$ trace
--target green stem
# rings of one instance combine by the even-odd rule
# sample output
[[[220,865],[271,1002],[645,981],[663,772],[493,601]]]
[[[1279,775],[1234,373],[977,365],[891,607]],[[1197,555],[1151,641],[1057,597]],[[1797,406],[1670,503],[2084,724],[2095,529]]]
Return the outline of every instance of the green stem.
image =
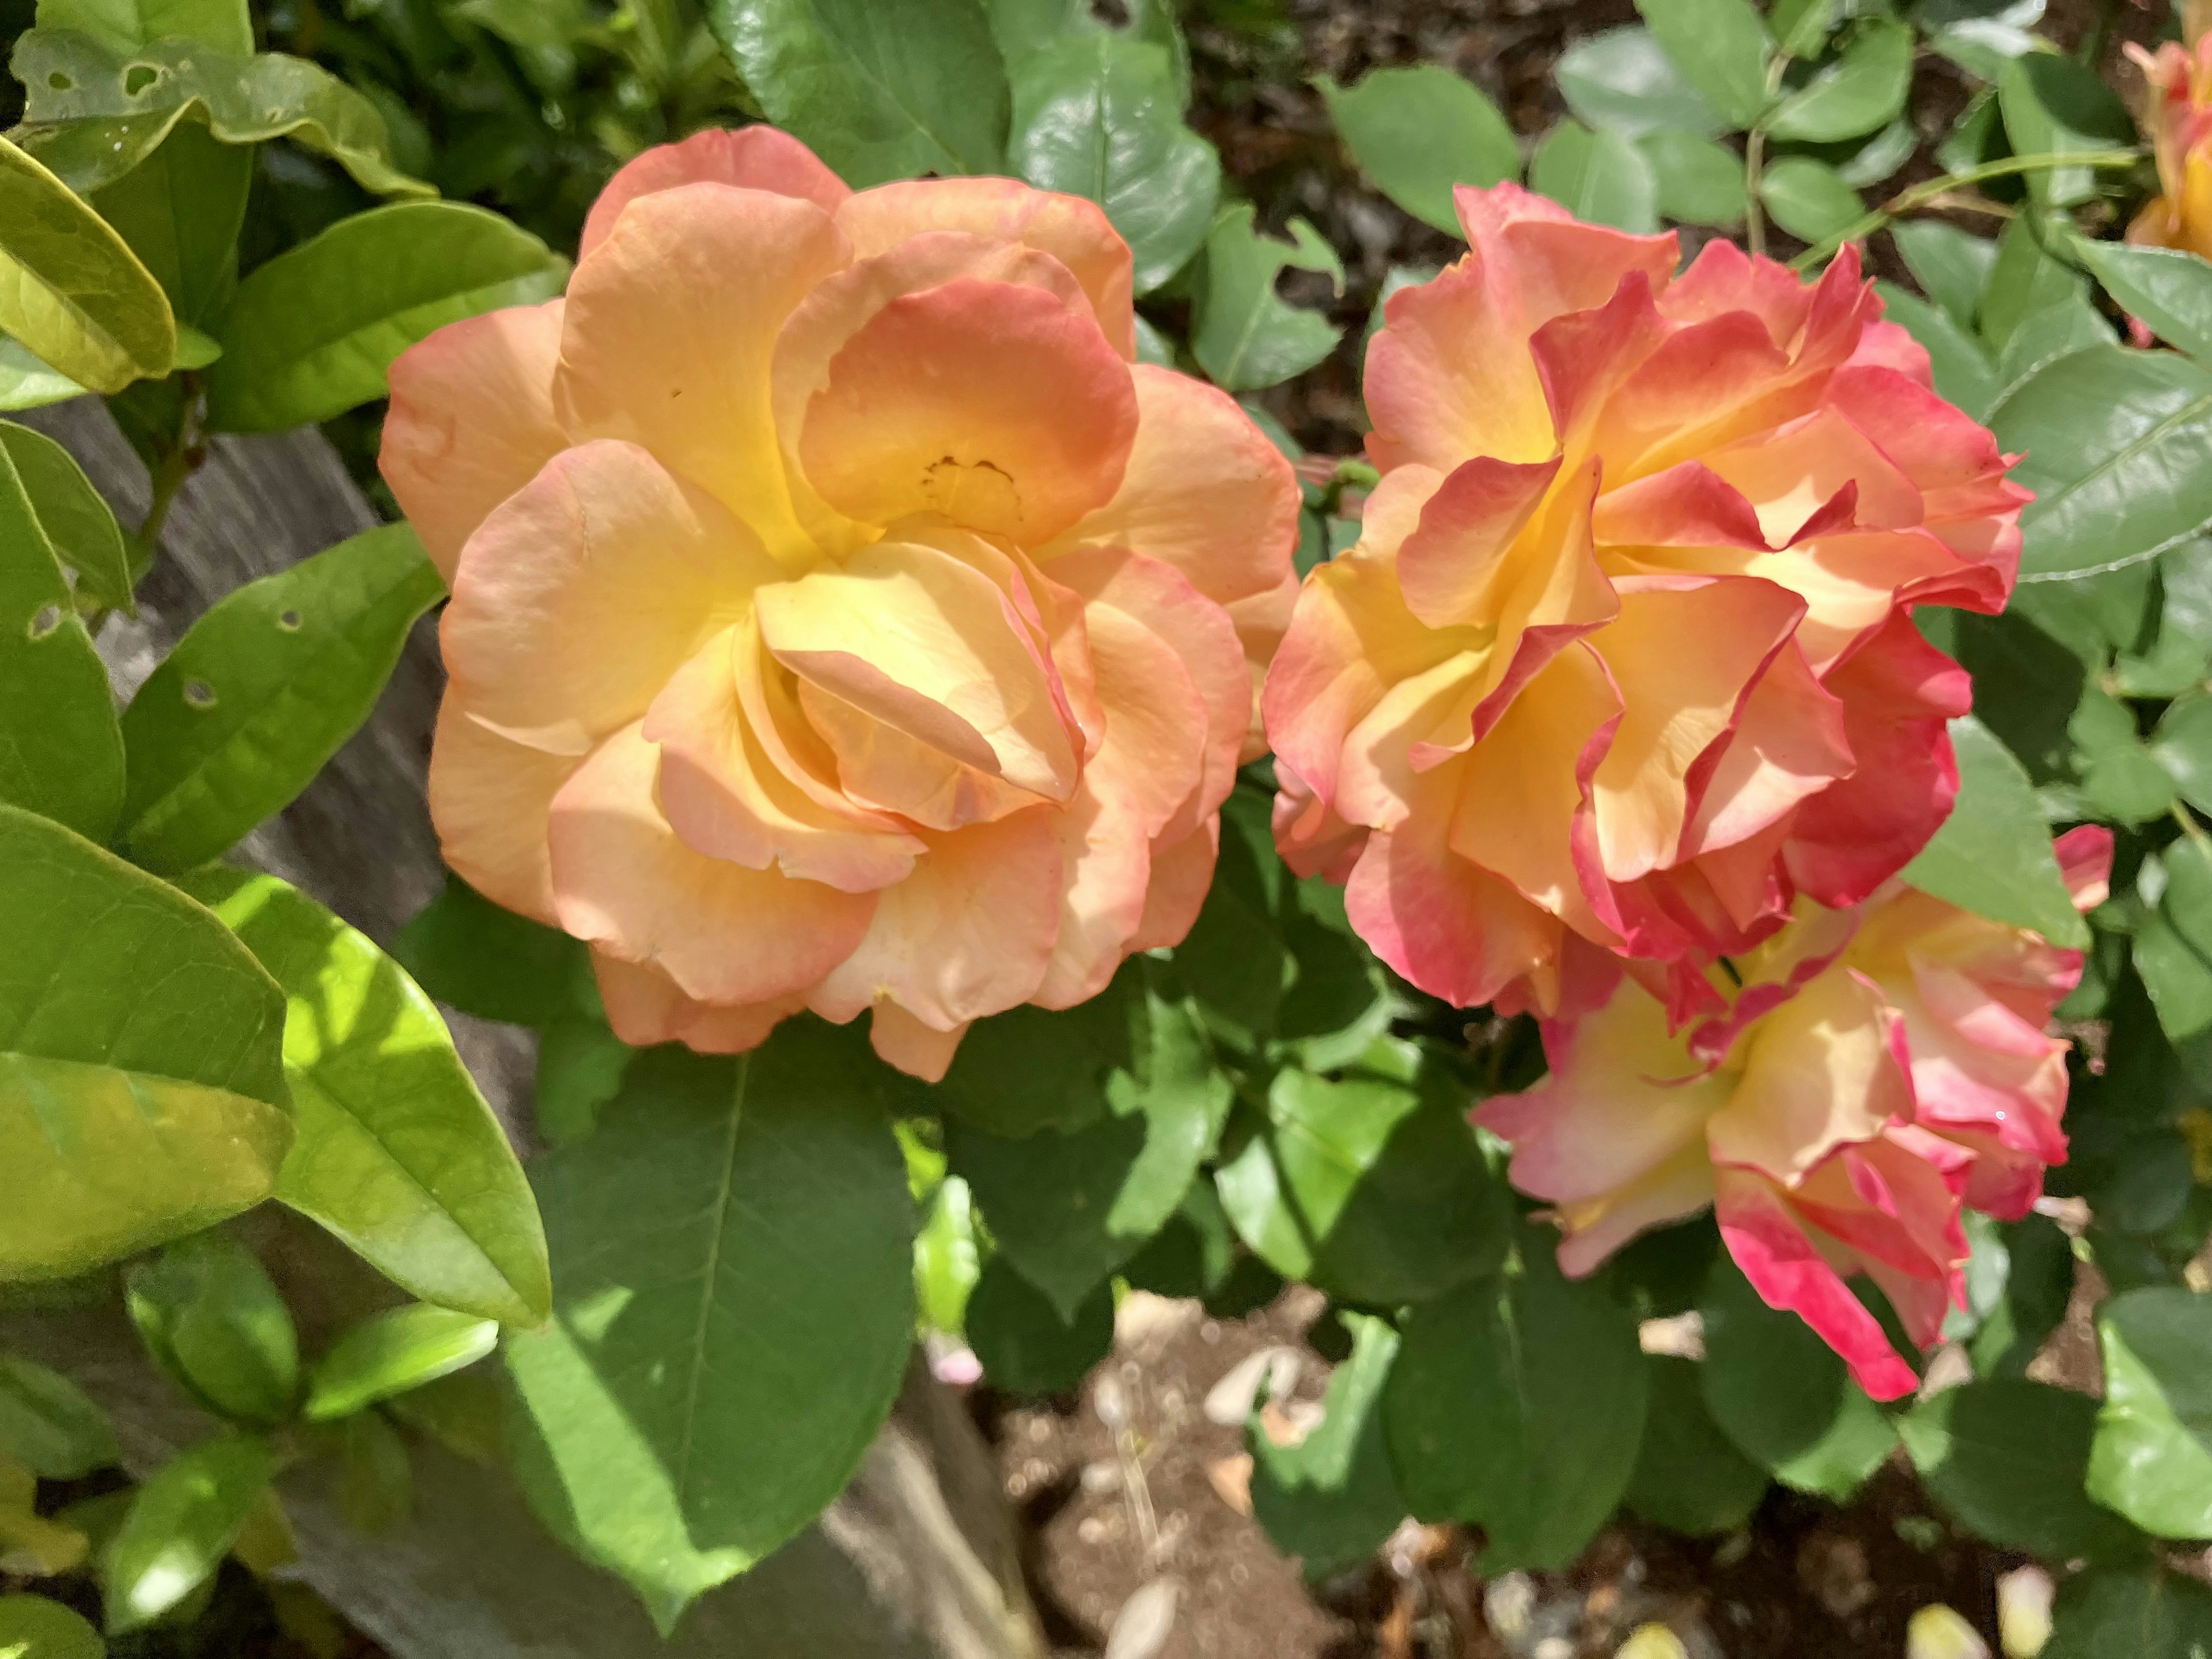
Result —
[[[2177,800],[2172,805],[2172,815],[2185,832],[2196,844],[2200,852],[2212,855],[2212,838],[2182,803]]]
[[[1792,262],[1792,269],[1802,270],[1826,259],[1845,242],[1859,240],[1876,232],[1894,219],[1927,205],[1951,191],[1998,177],[2072,167],[2116,168],[2133,167],[2144,154],[2137,149],[2042,154],[2008,157],[1932,179],[1904,191],[1857,222],[1806,251]]]
[[[1745,179],[1747,246],[1753,255],[1763,255],[1765,250],[1765,224],[1760,192],[1765,138],[1765,114],[1747,133],[1745,149]],[[1787,52],[1778,49],[1767,62],[1765,81],[1766,102],[1771,106],[1790,59]]]
[[[183,398],[177,429],[152,472],[149,509],[137,534],[147,568],[158,558],[161,536],[167,515],[184,483],[206,459],[205,445],[198,428],[199,386],[198,375],[188,372],[182,378]]]

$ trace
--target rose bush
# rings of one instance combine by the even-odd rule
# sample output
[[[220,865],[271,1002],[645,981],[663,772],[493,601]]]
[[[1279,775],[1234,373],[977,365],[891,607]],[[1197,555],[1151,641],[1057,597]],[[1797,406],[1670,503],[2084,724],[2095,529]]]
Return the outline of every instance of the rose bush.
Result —
[[[1703,963],[1771,934],[1800,892],[1832,907],[1863,899],[1917,852],[1948,811],[1956,781],[1942,722],[1968,708],[1966,678],[1914,631],[1911,609],[1935,602],[1996,612],[2012,589],[2024,501],[1991,434],[1931,391],[1927,353],[1887,322],[1847,247],[1814,284],[1716,240],[1679,276],[1674,235],[1638,236],[1585,223],[1511,184],[1456,193],[1469,254],[1431,283],[1394,296],[1366,361],[1370,455],[1382,472],[1356,547],[1310,574],[1265,690],[1267,729],[1277,754],[1279,846],[1293,867],[1348,881],[1347,908],[1362,936],[1405,978],[1448,1001],[1566,1009],[1603,987],[1600,952],[1672,963],[1678,1014],[1709,999]]]
[[[2027,1216],[2048,1166],[2065,1162],[2066,1042],[2045,1034],[2053,1010],[2080,980],[2082,956],[1893,882],[1856,908],[1834,911],[1804,902],[1786,927],[1709,978],[1723,1012],[1671,1030],[1665,1001],[1628,976],[1600,1011],[1544,1029],[1549,1075],[1530,1090],[1484,1104],[1476,1120],[1513,1143],[1510,1179],[1524,1192],[1550,1202],[1563,1234],[1558,1258],[1570,1275],[1587,1274],[1636,1234],[1713,1206],[1725,1246],[1770,1306],[1795,1310],[1843,1357],[1869,1395],[1885,1401],[1911,1392],[1919,1379],[1844,1281],[1863,1273],[1881,1288],[1914,1343],[1933,1346],[1948,1308],[1965,1305],[1963,1206],[2010,1221]],[[2104,901],[2113,849],[2109,831],[2087,825],[2061,838],[2056,852],[2080,909]]]
[[[1224,394],[1134,357],[1129,251],[1096,205],[1004,179],[925,179],[853,193],[794,138],[760,126],[648,151],[618,173],[592,212],[566,300],[474,317],[432,334],[394,364],[381,469],[453,590],[441,632],[450,680],[432,759],[430,805],[449,864],[489,897],[590,942],[610,1020],[625,1042],[743,1051],[803,1006],[842,1023],[868,1009],[877,1051],[912,1073],[939,1077],[969,1022],[1025,1002],[1064,1008],[1097,994],[1127,955],[1182,939],[1211,879],[1219,808],[1253,728],[1251,671],[1283,626],[1298,497],[1289,465]]]

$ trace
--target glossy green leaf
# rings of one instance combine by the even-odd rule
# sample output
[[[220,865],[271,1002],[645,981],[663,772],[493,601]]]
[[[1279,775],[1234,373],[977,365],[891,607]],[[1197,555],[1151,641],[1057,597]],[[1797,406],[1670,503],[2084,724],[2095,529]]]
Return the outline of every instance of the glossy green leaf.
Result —
[[[1997,243],[1937,220],[1905,220],[1889,226],[1889,233],[1901,258],[1926,295],[1942,307],[1961,330],[1972,330],[1976,325],[1981,303],[1997,258]]]
[[[557,1307],[550,1327],[511,1336],[505,1349],[520,1407],[510,1427],[517,1468],[539,1515],[587,1557],[626,1577],[665,1631],[696,1595],[750,1566],[810,1522],[845,1485],[874,1437],[900,1384],[913,1330],[913,1207],[887,1109],[887,1074],[857,1030],[790,1022],[750,1056],[716,1060],[665,1048],[641,1054],[598,1133],[532,1166],[553,1253]]]
[[[2212,812],[2212,695],[2200,690],[2176,698],[2161,716],[2149,744],[2167,774],[2173,778],[2182,798],[2202,811]]]
[[[1513,1567],[1554,1569],[1571,1563],[1613,1512],[1628,1486],[1642,1441],[1649,1384],[1633,1316],[1595,1282],[1565,1279],[1553,1260],[1553,1241],[1534,1231],[1523,1234],[1522,1272],[1468,1284],[1444,1298],[1416,1305],[1403,1319],[1403,1341],[1382,1401],[1383,1425],[1399,1486],[1417,1517],[1431,1521],[1458,1519],[1482,1526],[1489,1542],[1478,1570],[1487,1574]]]
[[[1340,135],[1361,170],[1387,197],[1408,213],[1455,236],[1461,233],[1452,197],[1456,185],[1486,188],[1520,173],[1520,151],[1512,130],[1492,100],[1474,84],[1437,64],[1370,70],[1353,87],[1343,88],[1326,74],[1315,80]]]
[[[176,325],[162,290],[117,232],[46,168],[5,138],[0,138],[0,331],[12,336],[44,363],[89,389],[112,392],[140,378],[165,376],[174,363]]]
[[[4,450],[57,558],[76,574],[75,593],[105,607],[134,612],[130,556],[114,514],[65,447],[40,432],[0,420],[0,450]]]
[[[133,1264],[125,1279],[125,1306],[148,1350],[161,1368],[212,1413],[234,1422],[268,1427],[289,1416],[298,1385],[298,1340],[289,1310],[260,1262],[245,1248],[222,1233],[208,1233],[179,1241],[158,1255]]]
[[[304,1414],[309,1421],[325,1421],[360,1413],[367,1407],[424,1385],[480,1360],[496,1349],[500,1334],[497,1322],[446,1308],[420,1304],[378,1314],[344,1332],[312,1370]]]
[[[2091,1496],[2157,1536],[2174,1538],[2212,1537],[2212,1299],[2177,1287],[2136,1290],[2112,1299],[2098,1310],[2098,1328],[2106,1373],[2106,1393],[2088,1464],[2087,1489]]]
[[[1830,143],[1873,132],[1891,122],[1902,110],[1911,82],[1914,39],[1911,27],[1902,22],[1875,17],[1861,25],[1835,60],[1821,67],[1807,83],[1786,94],[1767,125],[1773,137]]]
[[[1110,1286],[1103,1281],[1067,1316],[1005,1257],[994,1256],[983,1264],[964,1310],[966,1336],[992,1386],[1015,1395],[1046,1395],[1072,1391],[1112,1348],[1115,1298]]]
[[[1760,179],[1760,198],[1775,223],[1801,240],[1815,244],[1843,233],[1865,216],[1864,202],[1832,167],[1809,156],[1792,155],[1778,158],[1766,168]]]
[[[2178,699],[2203,688],[2212,668],[2212,538],[2196,538],[2164,552],[2157,562],[2156,623],[2147,639],[2142,633],[2119,645],[2112,681],[2118,694],[2132,698]],[[2163,764],[2167,757],[2154,744]]]
[[[105,1577],[106,1623],[112,1635],[138,1629],[173,1608],[216,1571],[240,1534],[280,1463],[272,1443],[258,1436],[227,1435],[201,1443],[180,1453],[148,1479],[139,1489],[106,1556]]]
[[[2212,1589],[2181,1573],[2154,1569],[2148,1572],[2124,1573],[2094,1570],[2066,1582],[2054,1606],[2051,1634],[2039,1659],[2212,1659]]]
[[[922,174],[994,173],[1002,171],[1010,98],[1003,64],[978,0],[710,0],[706,9],[711,26],[769,119],[802,139],[856,188]]]
[[[327,155],[373,194],[432,195],[432,187],[393,167],[385,119],[367,97],[314,63],[283,54],[220,50],[191,40],[167,39],[125,51],[111,51],[88,35],[41,27],[20,38],[10,66],[27,88],[26,121],[17,135],[24,148],[73,188],[87,194],[115,184],[170,141],[181,123],[200,125],[224,146],[244,146],[283,137]]]
[[[1649,1360],[1650,1395],[1642,1440],[1624,1499],[1629,1507],[1648,1521],[1689,1536],[1729,1534],[1744,1527],[1768,1487],[1768,1477],[1719,1431],[1704,1402],[1699,1364],[1680,1358],[1655,1357]]]
[[[2034,929],[2053,943],[2079,948],[2089,943],[2087,930],[2058,871],[2049,834],[2027,775],[2008,750],[1978,720],[1970,714],[1949,722],[1960,775],[1960,790],[1950,817],[1902,874],[1905,881],[1931,894],[1996,921]]]
[[[1266,1120],[1216,1172],[1223,1205],[1244,1242],[1286,1277],[1304,1279],[1356,1304],[1388,1305],[1432,1297],[1495,1268],[1507,1250],[1510,1203],[1465,1118],[1468,1091],[1448,1072],[1434,1066],[1424,1072],[1419,1086],[1383,1076],[1356,1073],[1333,1082],[1291,1067],[1278,1073],[1269,1091]]]
[[[2146,324],[2158,337],[2202,362],[2212,364],[2212,262],[2185,251],[2084,240],[2075,251],[2122,309]]]
[[[165,39],[187,39],[228,52],[244,53],[253,50],[252,24],[246,0],[39,0],[35,21],[41,29],[71,29],[93,37],[110,51],[123,55]]]
[[[243,282],[221,325],[224,354],[209,374],[209,420],[217,431],[270,431],[322,421],[386,394],[387,367],[399,353],[443,325],[489,310],[545,301],[564,287],[568,265],[535,237],[489,210],[453,202],[397,203],[353,216],[261,265]]]
[[[236,242],[242,227],[254,164],[251,147],[225,145],[201,125],[185,120],[176,125],[157,148],[120,179],[91,193],[92,203],[125,240],[166,292],[180,326],[177,367],[198,368],[213,361],[220,348],[191,325],[206,323],[220,313],[236,286]]]
[[[107,1650],[98,1632],[71,1609],[46,1598],[26,1594],[0,1595],[0,1655],[10,1659],[103,1659]]]
[[[2125,106],[2094,69],[2075,58],[2052,51],[2036,51],[2013,58],[1998,79],[1999,101],[2006,131],[2014,153],[2025,155],[2057,155],[2130,147],[2138,140],[2135,123]],[[2097,173],[2084,167],[2044,168],[2024,175],[2032,198],[2056,208],[2088,201],[2096,192]]]
[[[34,811],[97,841],[106,841],[116,828],[123,801],[123,745],[106,668],[95,652],[33,496],[13,458],[15,444],[0,441],[0,708],[6,709],[5,742],[0,742],[0,801]]]
[[[1174,275],[1203,244],[1214,216],[1220,182],[1220,161],[1212,144],[1184,124],[1173,58],[1164,47],[1103,28],[1076,32],[1023,61],[1015,75],[1008,161],[1021,178],[1041,188],[1085,197],[1099,204],[1132,250],[1135,292],[1148,293]]]
[[[2003,396],[1989,419],[2003,448],[2026,453],[2013,476],[2037,495],[2021,515],[2023,581],[2110,569],[2150,557],[2198,533],[2212,519],[2212,372],[2172,353],[2136,351],[2112,345],[2089,348],[2051,362]]]
[[[1352,1333],[1352,1352],[1333,1372],[1322,1403],[1322,1420],[1296,1446],[1277,1446],[1257,1420],[1247,1425],[1246,1440],[1253,1462],[1249,1486],[1253,1515],[1280,1552],[1299,1557],[1310,1582],[1358,1563],[1372,1553],[1404,1518],[1407,1506],[1393,1479],[1382,1420],[1382,1394],[1401,1342],[1397,1332],[1382,1319],[1355,1314],[1344,1316]]]
[[[1575,43],[1558,58],[1553,76],[1570,112],[1584,125],[1638,137],[1673,130],[1705,137],[1724,131],[1726,123],[1674,65],[1647,28],[1632,26],[1606,31]]]
[[[216,856],[297,795],[368,715],[416,617],[444,594],[443,582],[404,524],[362,532],[276,574],[241,585],[199,618],[143,685],[121,719],[129,767],[121,842],[137,861],[159,872],[186,871]]]
[[[449,872],[443,891],[405,925],[392,941],[391,952],[429,996],[478,1018],[541,1028],[599,1009],[586,946],[564,933],[495,905]]]
[[[184,896],[50,822],[3,805],[0,811],[0,1167],[9,1170],[9,1203],[0,1206],[0,1279],[64,1276],[213,1224],[266,1197],[292,1135],[281,1061],[282,993],[225,927]]]
[[[1147,1038],[1129,1070],[1115,1070],[1102,1079],[1105,1110],[1091,1126],[1066,1133],[1046,1127],[1021,1139],[1003,1139],[949,1120],[945,1146],[951,1169],[965,1179],[1003,1257],[1046,1293],[1064,1321],[1172,1215],[1218,1135],[1231,1102],[1231,1083],[1218,1071],[1193,1016],[1180,1006],[1147,994]]]
[[[10,1460],[44,1480],[75,1480],[121,1462],[118,1442],[105,1412],[69,1378],[24,1358],[0,1351],[0,1459]]]
[[[45,364],[18,341],[0,334],[0,411],[14,411],[45,406],[84,394],[86,388]]]
[[[467,1315],[522,1324],[541,1322],[551,1307],[544,1239],[529,1186],[503,1131],[457,1054],[442,1018],[398,963],[335,915],[278,879],[213,866],[184,878],[181,884],[228,922],[284,988],[288,1001],[283,1054],[295,1104],[296,1135],[276,1184],[279,1200],[319,1223],[410,1294]]]
[[[2022,1378],[1978,1381],[1945,1390],[1900,1415],[1896,1427],[1923,1482],[1939,1505],[1981,1539],[2051,1559],[2124,1559],[2141,1553],[2140,1536],[2117,1516],[2094,1504],[2082,1486],[2099,1407],[2094,1398]]]
[[[1747,202],[1742,158],[1728,146],[1694,133],[1664,129],[1644,135],[1637,141],[1656,180],[1658,210],[1663,217],[1682,223],[1729,228],[1743,222]]]
[[[2001,396],[2026,381],[2045,365],[2091,346],[2110,345],[2114,338],[2113,331],[2083,292],[2075,291],[2057,302],[2027,313],[2014,328],[1996,356],[1996,374]]]
[[[1705,1401],[1716,1424],[1746,1455],[1789,1486],[1844,1502],[1882,1462],[1896,1443],[1895,1431],[1877,1407],[1850,1378],[1844,1362],[1796,1313],[1768,1308],[1731,1259],[1715,1263],[1702,1303],[1707,1354],[1701,1370]]]
[[[1610,129],[1593,131],[1573,121],[1563,121],[1549,131],[1536,147],[1529,165],[1529,187],[1560,204],[1580,218],[1633,232],[1650,233],[1658,228],[1659,185],[1651,162],[1634,141]]]
[[[1764,21],[1747,0],[1639,0],[1638,9],[1651,33],[1678,70],[1735,130],[1747,130],[1758,121],[1771,102],[1766,83],[1767,58],[1775,46]]]
[[[2024,213],[2008,222],[1996,241],[1996,255],[1984,292],[1979,316],[1980,331],[1992,349],[2001,349],[2025,318],[2086,292],[2088,285],[2083,276],[2044,250],[2044,241],[2055,237],[2056,224],[2043,225],[2039,237],[2035,222]]]
[[[1887,283],[1878,281],[1876,287],[1884,301],[1886,319],[1905,328],[1929,354],[1937,393],[1977,418],[1985,413],[1999,391],[1996,370],[1978,341],[1955,321],[1948,311]]]
[[[1325,240],[1303,218],[1290,221],[1291,244],[1255,234],[1254,207],[1239,203],[1223,210],[1207,235],[1203,278],[1194,303],[1190,346],[1200,366],[1216,384],[1233,392],[1256,390],[1278,384],[1316,365],[1333,350],[1342,332],[1318,313],[1288,305],[1276,293],[1276,281],[1287,266],[1332,275],[1340,292],[1344,278],[1341,263]]]

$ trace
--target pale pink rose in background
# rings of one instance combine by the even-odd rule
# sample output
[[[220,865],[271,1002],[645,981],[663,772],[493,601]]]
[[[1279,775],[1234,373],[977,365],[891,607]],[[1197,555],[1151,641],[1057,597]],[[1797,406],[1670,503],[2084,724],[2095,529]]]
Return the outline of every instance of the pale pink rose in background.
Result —
[[[2023,501],[1990,434],[1933,392],[1926,355],[1881,313],[1848,246],[1814,284],[1717,240],[1678,275],[1676,240],[1591,227],[1513,185],[1457,192],[1470,253],[1430,283],[1396,294],[1366,358],[1370,455],[1382,471],[1357,546],[1308,576],[1262,700],[1279,782],[1277,842],[1293,867],[1345,880],[1353,926],[1398,973],[1447,1001],[1562,1011],[1610,984],[1609,957],[1672,963],[1679,1017],[1709,999],[1702,964],[1771,933],[1802,893],[1833,907],[1856,902],[1904,866],[1948,812],[1957,780],[1943,721],[1969,707],[1966,675],[1920,638],[1907,612],[1921,602],[1999,611],[2013,585]]]
[[[1665,1004],[1630,975],[1596,1012],[1544,1027],[1552,1073],[1524,1093],[1486,1103],[1475,1120],[1513,1143],[1513,1183],[1554,1206],[1563,1270],[1583,1275],[1638,1232],[1714,1206],[1725,1246],[1769,1305],[1796,1310],[1845,1360],[1866,1392],[1881,1400],[1911,1392],[1917,1379],[1844,1281],[1863,1272],[1882,1288],[1915,1343],[1934,1344],[1948,1306],[1964,1304],[1962,1206],[2016,1220],[2039,1196],[2044,1168],[2065,1161],[2066,1044],[2045,1031],[2053,1010],[2079,981],[2081,955],[1893,882],[1860,906],[1836,912],[1802,902],[1798,917],[1765,944],[1733,961],[1743,987],[1714,971],[1718,1014],[1671,1033]],[[2080,908],[2102,901],[2113,849],[2110,830],[2090,825],[2062,836],[2056,850]]]
[[[1288,464],[1226,395],[1169,370],[1134,363],[1130,254],[1097,205],[999,179],[925,179],[853,193],[795,139],[756,126],[648,151],[618,173],[591,213],[566,300],[483,315],[438,331],[394,364],[381,470],[453,590],[441,635],[450,678],[432,760],[430,806],[449,864],[486,896],[590,942],[611,1021],[624,1040],[741,1051],[802,1007],[842,1023],[869,1009],[877,1051],[917,1075],[940,1076],[969,1022],[1025,1002],[1064,1008],[1097,993],[1128,953],[1180,940],[1209,884],[1221,803],[1255,733],[1253,678],[1287,619],[1298,495]]]

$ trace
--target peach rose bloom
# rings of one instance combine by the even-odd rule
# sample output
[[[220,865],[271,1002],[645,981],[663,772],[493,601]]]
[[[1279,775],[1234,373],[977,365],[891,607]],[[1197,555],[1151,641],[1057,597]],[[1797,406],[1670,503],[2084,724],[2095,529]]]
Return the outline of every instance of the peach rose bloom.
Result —
[[[440,330],[395,363],[380,468],[453,590],[440,635],[450,677],[430,767],[430,808],[450,866],[489,897],[589,942],[612,1026],[626,1041],[739,1052],[802,1007],[842,1023],[869,1009],[877,1051],[917,1076],[940,1076],[969,1022],[1025,1002],[1064,1008],[1098,993],[1127,954],[1181,939],[1208,886],[1222,802],[1254,729],[1254,672],[1239,629],[1265,647],[1288,613],[1298,495],[1288,465],[1226,395],[1134,361],[1130,253],[1097,205],[994,178],[902,182],[854,194],[795,139],[758,125],[647,151],[618,173],[591,212],[566,300],[485,314]]]
[[[1932,392],[1927,356],[1882,311],[1846,246],[1815,284],[1717,240],[1678,275],[1676,239],[1599,228],[1511,184],[1456,193],[1471,252],[1432,282],[1394,295],[1366,361],[1370,455],[1382,473],[1356,546],[1309,575],[1264,690],[1265,724],[1277,755],[1279,846],[1293,867],[1345,880],[1354,927],[1399,974],[1449,1002],[1562,1010],[1601,953],[1682,963],[1681,995],[1704,997],[1703,960],[1748,947],[1783,922],[1801,891],[1832,906],[1859,901],[1908,861],[1948,812],[1957,780],[1943,722],[1970,706],[1966,676],[1922,640],[1906,613],[1919,602],[2001,610],[2016,571],[2022,491],[1990,434]]]
[[[2143,70],[2149,94],[2142,124],[2152,140],[2161,192],[2142,209],[2127,230],[2128,242],[2187,251],[2212,260],[2212,33],[2206,30],[2205,8],[2192,9],[2188,46],[2166,41],[2154,54],[2130,42],[2126,49]]]
[[[1628,975],[1601,1010],[1543,1030],[1552,1073],[1526,1092],[1487,1102],[1474,1119],[1514,1143],[1510,1177],[1522,1190],[1553,1204],[1563,1270],[1585,1275],[1635,1234],[1714,1206],[1725,1246],[1769,1305],[1795,1310],[1841,1355],[1869,1395],[1889,1400],[1912,1390],[1917,1379],[1844,1281],[1863,1272],[1883,1290],[1916,1344],[1935,1344],[1948,1307],[1964,1304],[1962,1206],[2017,1220],[2039,1196],[2044,1168],[2065,1161],[2066,1043],[2045,1033],[2053,1010],[2079,981],[2081,956],[1893,881],[1863,905],[1838,912],[1805,902],[1786,929],[1734,963],[1743,987],[1712,975],[1723,1012],[1672,1035],[1664,1003]],[[2113,850],[2110,830],[2090,825],[2061,837],[2056,853],[2079,908],[2103,900]]]

